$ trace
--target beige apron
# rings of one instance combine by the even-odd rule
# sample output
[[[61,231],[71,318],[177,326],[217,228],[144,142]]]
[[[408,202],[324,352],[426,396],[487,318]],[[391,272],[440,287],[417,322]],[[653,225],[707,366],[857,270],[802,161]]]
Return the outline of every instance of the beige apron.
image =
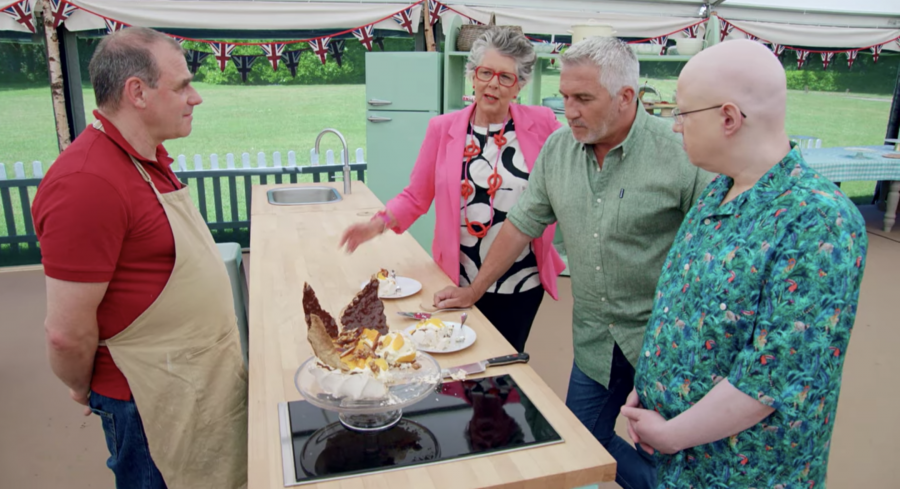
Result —
[[[149,308],[124,330],[105,341],[117,366],[124,374],[132,391],[148,442],[151,456],[170,489],[242,488],[247,486],[247,374],[243,362],[229,278],[219,253],[206,224],[193,204],[187,187],[165,194],[159,193],[143,166],[132,157],[133,162],[145,181],[150,185],[164,209],[173,233],[176,255],[173,271],[163,291]],[[93,127],[103,130],[98,120]]]

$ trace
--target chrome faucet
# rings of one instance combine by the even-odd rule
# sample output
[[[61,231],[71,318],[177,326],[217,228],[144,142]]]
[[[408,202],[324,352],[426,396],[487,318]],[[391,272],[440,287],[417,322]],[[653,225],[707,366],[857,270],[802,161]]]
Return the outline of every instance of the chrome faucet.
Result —
[[[342,160],[343,168],[343,193],[348,196],[351,192],[350,173],[351,173],[349,161],[349,153],[346,141],[343,135],[335,129],[331,128],[325,128],[318,135],[315,142],[315,152],[318,156],[319,150],[320,142],[324,134],[330,132],[339,137],[343,147],[343,162]]]

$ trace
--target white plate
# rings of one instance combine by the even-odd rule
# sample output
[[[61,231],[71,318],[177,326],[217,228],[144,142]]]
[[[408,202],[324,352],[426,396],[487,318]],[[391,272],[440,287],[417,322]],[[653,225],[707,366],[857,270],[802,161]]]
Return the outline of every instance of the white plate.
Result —
[[[468,326],[462,324],[462,332],[464,335],[464,341],[457,343],[451,343],[450,347],[443,350],[422,348],[417,345],[416,344],[417,350],[432,353],[451,353],[459,351],[469,347],[476,341],[477,337],[475,331]],[[460,327],[460,323],[456,322],[444,321],[444,324],[449,327],[458,328]],[[417,326],[413,325],[402,330],[411,336],[415,330]]]
[[[406,277],[396,276],[397,285],[400,287],[400,292],[392,295],[379,295],[379,298],[384,299],[397,299],[411,296],[422,290],[422,284],[416,280]],[[361,290],[370,282],[366,281],[361,284]]]

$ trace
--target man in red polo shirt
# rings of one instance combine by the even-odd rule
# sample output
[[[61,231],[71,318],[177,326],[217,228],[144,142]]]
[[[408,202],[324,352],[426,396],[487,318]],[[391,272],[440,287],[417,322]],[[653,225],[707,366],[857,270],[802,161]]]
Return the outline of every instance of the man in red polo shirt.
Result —
[[[97,102],[96,119],[54,162],[39,189],[32,207],[47,280],[48,311],[45,325],[50,363],[55,374],[69,387],[72,399],[101,417],[110,454],[107,464],[115,473],[118,488],[209,487],[240,487],[246,483],[246,378],[236,337],[232,299],[225,271],[208,230],[185,189],[169,167],[172,161],[161,142],[190,135],[193,108],[203,101],[192,85],[181,47],[168,36],[149,29],[134,27],[115,33],[102,40],[89,64]],[[220,432],[204,417],[224,425]]]

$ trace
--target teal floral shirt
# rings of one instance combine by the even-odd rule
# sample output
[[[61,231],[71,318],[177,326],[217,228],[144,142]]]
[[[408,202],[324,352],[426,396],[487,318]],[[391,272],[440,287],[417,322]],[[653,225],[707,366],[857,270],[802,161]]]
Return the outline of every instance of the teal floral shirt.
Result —
[[[806,165],[796,148],[778,163],[755,186],[726,204],[721,203],[734,181],[719,175],[707,188],[686,217],[663,266],[634,381],[643,407],[657,411],[666,419],[674,418],[704,397],[718,381],[726,379],[744,393],[775,409],[774,413],[755,426],[732,437],[669,455],[657,455],[659,488],[824,488],[831,435],[838,403],[843,363],[856,312],[867,247],[864,220],[852,202],[832,183],[820,177]]]

